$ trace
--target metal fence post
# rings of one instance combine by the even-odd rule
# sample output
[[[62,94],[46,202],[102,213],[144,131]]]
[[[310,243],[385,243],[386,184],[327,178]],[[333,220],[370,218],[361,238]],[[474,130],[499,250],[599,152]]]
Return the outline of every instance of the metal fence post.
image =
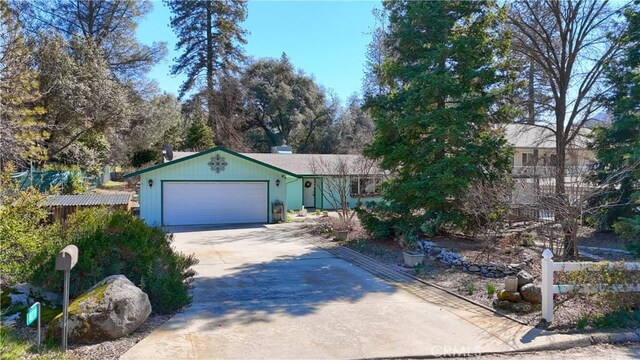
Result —
[[[543,250],[542,271],[542,286],[541,290],[542,294],[542,318],[550,323],[553,319],[553,292],[554,272],[553,253],[548,249]]]

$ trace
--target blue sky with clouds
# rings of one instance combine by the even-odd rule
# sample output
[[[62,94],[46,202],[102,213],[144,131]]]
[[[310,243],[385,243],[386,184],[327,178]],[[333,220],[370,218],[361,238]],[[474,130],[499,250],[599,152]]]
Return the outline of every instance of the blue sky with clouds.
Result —
[[[245,50],[248,56],[257,58],[264,57],[280,57],[284,51],[296,67],[311,75],[323,86],[334,91],[344,101],[350,94],[360,91],[366,58],[366,47],[371,37],[370,32],[376,24],[372,13],[373,9],[381,6],[379,1],[249,1],[248,6],[248,17],[243,26],[249,33]],[[157,81],[163,90],[177,94],[178,89],[184,78],[180,76],[174,77],[169,74],[172,60],[179,55],[175,50],[176,38],[169,24],[171,14],[168,8],[160,1],[154,1],[154,9],[140,25],[138,29],[138,38],[145,43],[160,41],[166,41],[170,55],[150,72],[149,77]]]

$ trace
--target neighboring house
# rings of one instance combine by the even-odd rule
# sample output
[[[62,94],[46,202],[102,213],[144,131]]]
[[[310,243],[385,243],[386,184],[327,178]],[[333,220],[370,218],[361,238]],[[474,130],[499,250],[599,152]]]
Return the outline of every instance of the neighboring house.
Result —
[[[46,205],[51,212],[50,221],[65,221],[68,216],[82,209],[94,207],[107,207],[115,209],[121,209],[128,212],[131,210],[131,194],[126,193],[96,194],[91,193],[76,195],[51,195],[46,197]]]
[[[337,174],[332,173],[332,164],[351,163],[361,158],[356,155],[333,155],[293,154],[290,148],[274,148],[275,153],[238,153],[219,146],[199,153],[174,152],[172,160],[125,175],[125,179],[140,175],[140,217],[153,226],[271,223],[282,219],[287,210],[298,210],[303,207],[314,209],[332,209],[327,199],[331,195],[326,185]],[[349,175],[348,203],[354,207],[359,197],[364,201],[376,201],[380,199],[377,191],[381,176],[363,176],[354,173]]]
[[[507,140],[513,147],[514,151],[512,175],[516,183],[516,187],[513,198],[514,204],[533,204],[541,193],[554,193],[556,167],[557,163],[555,134],[549,129],[526,124],[510,124],[505,127],[505,133]],[[565,181],[568,193],[576,192],[588,185],[585,178],[590,166],[595,162],[595,154],[587,146],[588,136],[592,130],[586,128],[581,130],[566,150],[565,174]]]

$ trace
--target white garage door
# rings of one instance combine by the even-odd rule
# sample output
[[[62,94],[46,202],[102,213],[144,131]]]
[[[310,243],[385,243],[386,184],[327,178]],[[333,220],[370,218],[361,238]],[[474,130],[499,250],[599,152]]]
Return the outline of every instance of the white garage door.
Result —
[[[221,224],[259,223],[268,223],[267,205],[268,201],[267,188],[267,183],[263,182],[163,182],[163,225],[198,225]]]

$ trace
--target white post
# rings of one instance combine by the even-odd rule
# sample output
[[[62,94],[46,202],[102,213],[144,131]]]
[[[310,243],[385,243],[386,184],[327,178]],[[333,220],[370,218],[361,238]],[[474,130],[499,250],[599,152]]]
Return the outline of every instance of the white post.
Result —
[[[553,286],[554,278],[553,259],[553,253],[548,249],[543,250],[542,273],[542,286],[541,290],[542,294],[542,318],[550,323],[553,319]]]

